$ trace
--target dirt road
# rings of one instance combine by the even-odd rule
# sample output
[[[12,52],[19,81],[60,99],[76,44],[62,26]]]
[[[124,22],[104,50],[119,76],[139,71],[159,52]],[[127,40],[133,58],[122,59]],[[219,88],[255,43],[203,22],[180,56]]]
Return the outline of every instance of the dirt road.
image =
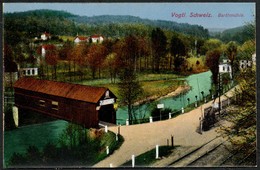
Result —
[[[121,126],[120,130],[120,134],[123,136],[125,140],[121,147],[111,155],[102,161],[93,166],[96,167],[109,167],[111,163],[113,167],[117,167],[130,160],[132,155],[138,156],[139,155],[154,148],[157,144],[160,145],[167,145],[167,139],[171,140],[171,135],[174,135],[174,145],[191,146],[199,146],[209,141],[220,134],[216,132],[217,128],[214,128],[208,131],[201,134],[197,133],[196,130],[199,125],[199,119],[202,114],[202,110],[212,104],[212,101],[211,101],[191,111],[172,119],[150,123],[141,124],[137,125],[125,126]],[[109,130],[117,133],[119,127],[109,127]],[[230,90],[227,95],[229,96],[232,94]],[[227,97],[222,96],[223,99]]]

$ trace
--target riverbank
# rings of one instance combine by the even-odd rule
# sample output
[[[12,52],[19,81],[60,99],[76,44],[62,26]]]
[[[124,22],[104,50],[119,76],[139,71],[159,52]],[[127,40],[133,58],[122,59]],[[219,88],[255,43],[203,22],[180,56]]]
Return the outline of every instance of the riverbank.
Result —
[[[147,97],[147,98],[140,100],[134,103],[135,106],[147,103],[154,101],[160,100],[164,98],[173,97],[180,95],[180,94],[188,92],[191,88],[189,85],[182,85],[180,86],[175,90],[167,94],[162,96],[159,94]]]

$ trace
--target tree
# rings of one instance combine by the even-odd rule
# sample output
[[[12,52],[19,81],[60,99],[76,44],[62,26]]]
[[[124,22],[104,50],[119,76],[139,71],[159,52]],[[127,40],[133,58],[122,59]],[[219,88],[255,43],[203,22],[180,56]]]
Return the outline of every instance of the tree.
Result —
[[[221,47],[222,43],[219,39],[210,39],[206,41],[205,42],[204,44],[201,48],[201,52],[202,54],[206,54],[208,51],[216,49]]]
[[[130,35],[125,38],[125,49],[121,49],[125,51],[125,55],[124,57],[127,62],[127,66],[128,65],[132,67],[132,64],[133,66],[135,73],[137,68],[137,64],[138,50],[139,52],[138,45],[138,39],[137,37],[133,35]]]
[[[184,44],[182,40],[176,35],[174,35],[171,40],[171,44],[170,49],[171,55],[175,56],[174,57],[174,65],[175,71],[180,71],[181,67],[184,63],[185,62],[185,58],[182,56],[185,56],[187,52],[186,51],[185,45]]]
[[[90,68],[92,72],[92,78],[95,79],[95,74],[98,69],[99,72],[99,78],[101,77],[100,72],[101,68],[102,68],[106,57],[108,53],[106,47],[101,44],[94,44],[89,47],[89,48],[87,56],[87,61],[88,65]]]
[[[162,58],[165,57],[166,53],[167,39],[164,33],[160,28],[155,28],[157,29],[153,29],[151,34],[152,50],[153,60],[152,67],[153,71],[158,72],[159,72],[160,68],[160,63]]]
[[[221,55],[221,51],[219,49],[215,49],[211,51],[208,51],[206,54],[206,64],[211,71],[212,73],[212,79],[214,84],[216,85],[218,84],[218,80],[219,66],[219,59]]]
[[[115,81],[118,69],[117,65],[117,61],[116,54],[114,53],[112,53],[108,55],[105,60],[105,64],[104,62],[105,65],[108,69],[110,75],[111,83],[115,83]]]
[[[233,95],[235,95],[235,101],[233,109],[229,109],[229,110],[225,118],[230,122],[231,122],[231,126],[227,127],[223,127],[221,131],[224,135],[229,136],[229,140],[233,145],[234,152],[238,152],[244,155],[245,158],[249,158],[252,163],[256,165],[256,151],[257,129],[257,120],[256,97],[257,99],[256,92],[256,68],[254,67],[252,68],[248,68],[240,73],[237,79],[239,83],[236,90]]]
[[[230,61],[231,68],[232,78],[233,76],[233,67],[235,58],[237,54],[237,48],[238,48],[237,44],[233,41],[232,41],[228,43],[227,46],[226,53]]]
[[[58,56],[58,51],[55,49],[51,50],[48,50],[46,53],[45,60],[47,64],[53,66],[54,75],[52,72],[52,79],[55,79],[56,81],[57,77],[57,72]]]
[[[127,67],[123,69],[122,69],[119,75],[119,79],[120,81],[118,85],[119,85],[119,96],[122,104],[127,105],[128,113],[129,120],[130,124],[133,124],[133,121],[137,119],[136,118],[134,112],[133,105],[136,100],[143,92],[143,90],[140,84],[137,79],[136,75],[133,70]]]

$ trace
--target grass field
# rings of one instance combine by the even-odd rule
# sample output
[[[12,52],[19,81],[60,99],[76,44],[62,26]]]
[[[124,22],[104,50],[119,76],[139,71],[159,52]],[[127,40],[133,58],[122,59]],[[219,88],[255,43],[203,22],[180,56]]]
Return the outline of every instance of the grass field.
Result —
[[[153,96],[163,96],[177,89],[179,86],[184,84],[184,82],[183,77],[177,76],[179,75],[169,74],[141,74],[137,76],[144,91],[143,95],[140,96],[139,99],[148,97]],[[110,79],[99,79],[95,80],[87,80],[80,83],[80,84],[96,86],[100,86],[109,88],[115,95],[119,97],[119,91],[118,86],[119,85],[110,83]]]

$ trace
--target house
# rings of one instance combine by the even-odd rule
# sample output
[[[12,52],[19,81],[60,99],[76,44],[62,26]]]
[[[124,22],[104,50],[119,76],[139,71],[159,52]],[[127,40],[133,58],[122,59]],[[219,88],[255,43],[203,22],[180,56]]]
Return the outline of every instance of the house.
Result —
[[[230,60],[225,58],[223,58],[223,56],[219,59],[222,59],[222,62],[219,63],[219,73],[229,73],[230,75],[231,80],[232,78],[232,68],[230,64]]]
[[[51,35],[49,33],[45,32],[46,33],[41,34],[41,40],[47,41],[45,40],[51,39]]]
[[[239,68],[242,69],[248,68],[252,67],[252,61],[248,60],[240,60],[239,63]]]
[[[102,43],[104,41],[104,37],[100,35],[93,35],[89,38],[91,38],[91,42],[94,43]]]
[[[38,74],[38,68],[21,68],[20,67],[19,72],[20,77],[29,76],[37,76]]]
[[[41,53],[42,57],[45,57],[47,51],[49,50],[52,51],[50,50],[55,50],[56,49],[55,45],[51,44],[45,44],[47,45],[42,45],[41,48]]]
[[[256,65],[256,54],[255,52],[252,56],[252,64],[255,65]]]
[[[14,85],[15,97],[15,106],[18,107],[19,112],[22,110],[29,110],[44,114],[53,117],[69,121],[74,123],[79,124],[87,128],[97,128],[99,125],[99,121],[109,122],[115,124],[116,122],[116,112],[114,108],[114,104],[117,98],[108,88],[102,87],[97,87],[53,81],[46,80],[42,80],[29,77],[23,77],[18,80]]]
[[[85,42],[89,42],[89,37],[83,36],[79,36],[77,35],[74,40],[74,43],[78,44],[77,43]]]

